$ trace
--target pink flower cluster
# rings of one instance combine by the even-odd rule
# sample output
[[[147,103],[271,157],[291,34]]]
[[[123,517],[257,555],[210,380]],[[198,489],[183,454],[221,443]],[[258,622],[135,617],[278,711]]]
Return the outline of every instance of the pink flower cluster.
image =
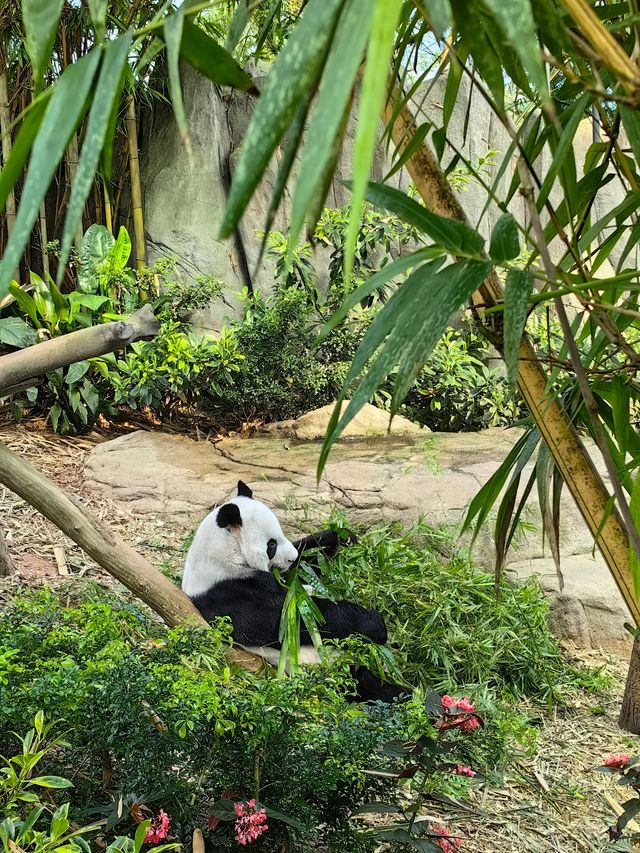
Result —
[[[621,769],[625,767],[628,763],[630,759],[629,755],[625,753],[621,753],[619,754],[613,754],[604,759],[604,766],[616,769]]]
[[[144,838],[145,843],[157,843],[167,838],[170,826],[171,817],[161,808],[157,817],[153,818]]]
[[[464,717],[463,716],[455,717],[451,722],[451,726],[459,726],[462,731],[466,732],[470,732],[476,729],[480,724],[479,719],[473,715],[477,707],[471,703],[468,697],[458,699],[444,694],[441,699],[442,704],[445,709],[454,708],[465,712],[472,716]]]
[[[473,770],[470,766],[466,765],[458,764],[452,771],[457,775],[472,777],[476,777],[477,772]]]
[[[440,837],[436,839],[433,839],[444,853],[450,853],[461,846],[462,842],[461,838],[452,835],[451,831],[446,827],[438,823],[431,823],[430,826],[431,831],[438,833]]]
[[[257,809],[255,799],[251,799],[245,803],[234,803],[234,808],[237,818],[235,822],[235,838],[238,843],[244,846],[253,842],[261,835],[268,830],[266,808],[261,808]]]

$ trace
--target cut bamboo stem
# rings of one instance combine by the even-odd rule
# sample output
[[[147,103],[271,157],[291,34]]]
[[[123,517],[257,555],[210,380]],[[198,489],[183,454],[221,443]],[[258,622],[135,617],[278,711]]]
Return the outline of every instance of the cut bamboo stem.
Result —
[[[131,196],[131,202],[133,222],[135,259],[136,268],[140,270],[146,267],[146,252],[144,234],[144,226],[142,206],[142,192],[141,188],[136,114],[134,97],[130,94],[127,101],[126,123],[129,153]]]

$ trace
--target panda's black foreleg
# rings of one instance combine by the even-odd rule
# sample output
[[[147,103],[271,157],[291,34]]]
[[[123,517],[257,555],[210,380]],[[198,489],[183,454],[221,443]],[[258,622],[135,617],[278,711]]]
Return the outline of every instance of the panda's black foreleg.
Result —
[[[300,561],[302,554],[313,549],[319,549],[325,556],[330,558],[334,556],[342,545],[349,545],[354,544],[357,540],[354,534],[348,533],[343,539],[335,530],[327,529],[307,536],[292,543],[298,552],[298,557],[290,566],[296,566]]]
[[[389,703],[408,700],[411,696],[411,691],[404,686],[390,682],[385,682],[372,672],[364,667],[353,667],[352,672],[355,682],[356,691],[353,700],[358,702],[377,701]]]
[[[341,601],[333,602],[327,599],[314,597],[313,600],[324,618],[324,622],[318,626],[321,636],[325,638],[343,639],[355,634],[362,635],[377,644],[384,645],[387,640],[387,629],[383,618],[378,611],[366,608],[356,603],[348,601]],[[301,630],[301,642],[305,643],[312,642],[304,626]]]

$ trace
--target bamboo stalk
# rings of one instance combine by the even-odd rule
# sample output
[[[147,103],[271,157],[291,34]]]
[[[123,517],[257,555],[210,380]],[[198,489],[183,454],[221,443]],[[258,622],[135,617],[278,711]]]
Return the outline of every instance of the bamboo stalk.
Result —
[[[616,509],[608,510],[609,494],[595,466],[566,414],[556,400],[549,397],[546,390],[546,376],[526,335],[522,340],[519,353],[518,386],[541,433],[590,531],[597,539],[597,544],[636,623],[640,625],[640,605],[635,596],[631,577],[628,534]],[[427,207],[442,216],[467,221],[465,213],[428,146],[423,142],[412,154],[407,162],[406,167]],[[394,90],[383,108],[383,119],[386,125],[393,121],[392,138],[401,155],[417,131],[414,119],[406,104],[393,120],[394,108],[400,95]],[[494,273],[473,298],[487,307],[496,305],[503,300],[502,287]],[[491,341],[500,349],[501,335]]]
[[[131,195],[131,201],[133,221],[135,258],[136,268],[140,270],[146,267],[146,253],[144,235],[144,226],[142,206],[142,194],[140,176],[136,113],[134,97],[131,93],[127,100],[126,124],[129,149],[129,160]]]
[[[67,179],[67,197],[71,198],[71,190],[77,170],[79,158],[78,147],[78,139],[77,132],[74,130],[66,152]],[[83,233],[82,219],[74,235],[74,245],[79,252]]]
[[[12,141],[10,129],[11,120],[7,81],[7,71],[4,54],[0,49],[0,65],[2,69],[0,73],[0,135],[2,139],[2,163],[6,164],[11,154],[12,146]],[[16,217],[16,203],[14,190],[12,186],[8,193],[5,206],[5,212],[8,236],[12,233]]]
[[[104,203],[105,219],[105,226],[110,233],[113,233],[112,214],[112,208],[108,188],[106,181],[104,181],[103,188]]]

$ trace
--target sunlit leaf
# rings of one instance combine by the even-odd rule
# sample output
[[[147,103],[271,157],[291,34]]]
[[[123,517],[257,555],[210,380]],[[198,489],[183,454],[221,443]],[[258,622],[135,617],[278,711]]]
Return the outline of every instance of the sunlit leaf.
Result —
[[[449,0],[423,0],[423,4],[426,8],[428,16],[434,32],[439,39],[442,39],[446,31],[450,27],[452,16]]]
[[[105,21],[107,10],[108,0],[87,0],[87,4],[88,6],[97,41],[102,41],[105,36]]]
[[[491,10],[506,38],[520,59],[533,84],[544,100],[548,97],[547,82],[536,34],[536,27],[530,2],[536,3],[538,0],[511,0],[507,3],[503,0],[485,0],[487,7]]]
[[[228,51],[187,18],[183,23],[182,39],[180,46],[180,55],[189,64],[206,77],[219,85],[227,85],[243,91],[255,91],[255,85],[251,77],[245,72]]]
[[[18,133],[14,141],[9,158],[0,171],[0,211],[4,211],[9,194],[22,174],[22,171],[45,113],[53,89],[49,88],[33,101],[23,119]]]

